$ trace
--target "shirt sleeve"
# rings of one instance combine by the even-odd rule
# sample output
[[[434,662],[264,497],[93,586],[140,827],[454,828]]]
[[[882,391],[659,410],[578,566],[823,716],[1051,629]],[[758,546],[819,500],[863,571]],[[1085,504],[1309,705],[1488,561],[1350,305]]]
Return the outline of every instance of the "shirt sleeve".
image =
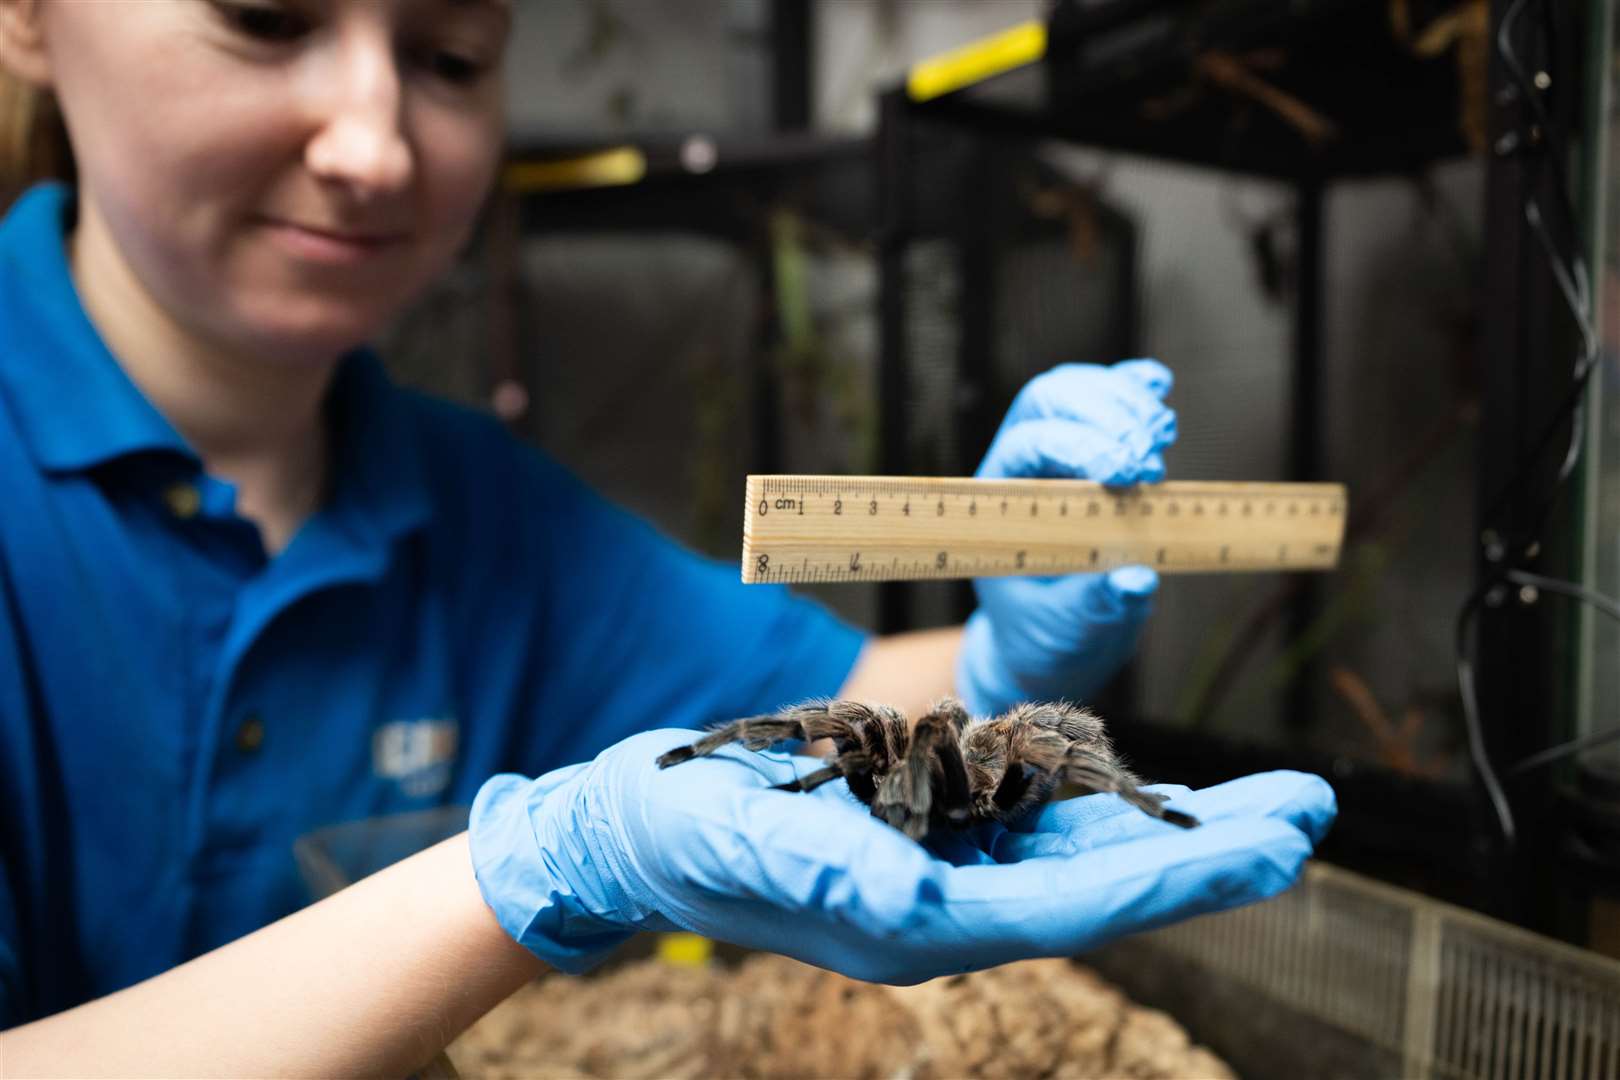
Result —
[[[23,839],[18,831],[35,818],[20,801],[31,787],[30,777],[13,775],[10,770],[24,768],[23,763],[34,759],[25,754],[24,735],[29,706],[25,673],[6,566],[0,558],[0,1032],[21,1023],[31,1012],[26,990],[21,952],[22,932],[16,889],[22,885],[12,877],[17,872]]]
[[[699,556],[660,534],[653,526],[603,499],[553,461],[536,455],[531,462],[536,506],[546,508],[545,540],[553,579],[546,590],[544,621],[548,672],[540,694],[548,714],[589,718],[571,739],[554,748],[554,761],[579,760],[634,732],[657,727],[693,727],[767,711],[808,697],[834,695],[845,681],[868,636],[819,604],[782,586],[742,585],[738,564]]]

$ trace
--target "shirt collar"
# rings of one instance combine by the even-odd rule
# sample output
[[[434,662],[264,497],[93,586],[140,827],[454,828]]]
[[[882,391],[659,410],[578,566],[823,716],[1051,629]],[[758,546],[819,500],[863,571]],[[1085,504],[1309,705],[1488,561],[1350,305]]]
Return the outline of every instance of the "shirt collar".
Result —
[[[42,470],[57,472],[83,471],[141,452],[178,455],[200,470],[200,457],[129,379],[105,345],[82,306],[70,272],[65,236],[74,211],[74,192],[62,184],[46,184],[27,191],[0,224],[0,339],[0,394],[10,403],[18,427]],[[334,426],[334,479],[331,509],[364,532],[397,535],[423,523],[431,511],[410,396],[391,383],[381,364],[365,349],[343,359],[328,396],[329,418]]]
[[[23,195],[0,225],[0,326],[7,329],[8,344],[0,352],[0,386],[12,404],[20,431],[43,470],[60,472],[84,470],[121,456],[147,451],[179,453],[197,459],[182,437],[133,385],[107,349],[82,306],[69,269],[65,235],[75,208],[71,190],[61,184],[38,186]]]

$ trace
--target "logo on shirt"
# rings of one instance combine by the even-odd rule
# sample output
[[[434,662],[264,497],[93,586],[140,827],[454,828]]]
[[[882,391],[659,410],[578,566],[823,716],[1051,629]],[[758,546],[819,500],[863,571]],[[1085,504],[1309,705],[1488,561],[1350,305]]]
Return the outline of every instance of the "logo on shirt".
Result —
[[[396,781],[404,794],[410,797],[424,797],[439,793],[447,787],[459,743],[459,725],[454,718],[427,718],[423,719],[390,722],[377,729],[372,740],[374,771],[379,778]]]

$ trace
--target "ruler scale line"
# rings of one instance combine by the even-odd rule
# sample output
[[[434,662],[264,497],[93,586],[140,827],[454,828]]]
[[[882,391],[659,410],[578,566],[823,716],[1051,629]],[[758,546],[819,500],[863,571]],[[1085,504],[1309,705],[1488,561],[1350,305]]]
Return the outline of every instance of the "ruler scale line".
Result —
[[[1166,573],[1213,573],[1329,570],[1336,566],[1342,546],[1347,498],[1343,485],[1172,481],[1123,491],[1084,481],[905,477],[788,476],[749,476],[744,518],[743,580],[793,583],[930,579],[1007,574],[1083,572],[1132,563],[1154,566]]]

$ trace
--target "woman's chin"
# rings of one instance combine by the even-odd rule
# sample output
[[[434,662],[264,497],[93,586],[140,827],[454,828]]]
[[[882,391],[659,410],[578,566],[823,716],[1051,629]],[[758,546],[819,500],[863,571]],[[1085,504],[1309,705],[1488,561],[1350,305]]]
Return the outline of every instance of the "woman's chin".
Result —
[[[269,305],[256,305],[256,310],[233,321],[239,332],[246,330],[244,343],[252,353],[276,362],[325,364],[372,340],[399,311],[398,304],[363,304],[326,297]]]

